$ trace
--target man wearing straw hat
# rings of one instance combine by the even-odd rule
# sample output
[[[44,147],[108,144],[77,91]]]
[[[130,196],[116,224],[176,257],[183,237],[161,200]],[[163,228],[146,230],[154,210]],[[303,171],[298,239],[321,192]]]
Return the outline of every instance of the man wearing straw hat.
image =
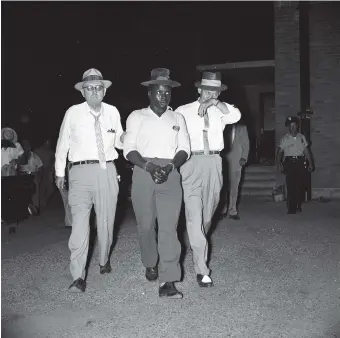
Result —
[[[1,129],[1,166],[2,176],[16,176],[17,163],[20,157],[23,155],[24,151],[22,147],[18,141],[18,137],[16,132],[14,129],[7,127]]]
[[[210,227],[212,218],[219,202],[221,188],[223,184],[222,173],[222,161],[219,152],[224,148],[223,133],[226,124],[233,124],[240,120],[241,114],[237,108],[227,103],[218,100],[220,93],[228,87],[221,83],[221,74],[217,72],[203,72],[202,81],[195,84],[200,95],[199,99],[186,105],[178,107],[176,111],[184,115],[190,137],[191,149],[191,158],[181,167],[182,183],[184,194],[186,224],[191,248],[193,252],[193,259],[197,282],[200,287],[211,287],[213,283],[209,275],[210,271],[207,266],[207,259],[208,247],[206,235]]]
[[[116,107],[102,102],[107,89],[112,85],[111,81],[104,80],[102,74],[96,69],[91,68],[84,73],[82,81],[76,84],[75,88],[80,91],[86,102],[70,107],[67,111],[61,126],[55,157],[56,185],[60,190],[64,189],[66,160],[67,154],[70,162],[69,179],[69,203],[72,215],[72,230],[69,242],[69,247],[71,251],[71,257],[70,270],[74,281],[68,290],[72,292],[84,292],[86,287],[85,276],[85,267],[87,259],[89,244],[89,217],[93,204],[97,216],[100,274],[112,272],[109,260],[109,253],[113,238],[113,230],[118,192],[118,185],[117,174],[114,161],[119,156],[115,148],[123,149],[120,139],[123,132],[119,113]]]
[[[182,298],[182,293],[176,289],[174,282],[179,281],[181,277],[181,270],[179,262],[181,251],[181,247],[177,235],[177,227],[182,201],[182,190],[178,168],[188,159],[190,152],[190,146],[189,137],[183,116],[175,112],[168,106],[170,101],[172,88],[180,86],[180,84],[170,79],[170,70],[161,68],[151,70],[151,79],[141,84],[147,86],[150,106],[140,110],[133,111],[129,116],[126,123],[126,134],[124,140],[124,156],[135,166],[133,172],[131,197],[138,226],[142,261],[146,269],[146,279],[154,282],[159,276],[159,297]],[[158,222],[158,242],[156,235],[156,217]],[[157,268],[158,255],[159,263]]]

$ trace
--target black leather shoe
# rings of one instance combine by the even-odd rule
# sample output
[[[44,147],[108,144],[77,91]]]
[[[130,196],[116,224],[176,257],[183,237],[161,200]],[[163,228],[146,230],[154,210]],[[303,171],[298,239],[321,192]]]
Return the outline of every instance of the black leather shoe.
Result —
[[[147,269],[146,267],[146,271],[145,275],[147,280],[150,281],[154,281],[158,279],[158,271],[157,267],[148,267]]]
[[[86,283],[83,279],[79,278],[73,282],[69,288],[69,291],[73,293],[76,293],[85,292],[86,284]]]
[[[173,299],[181,299],[183,298],[183,294],[177,290],[174,284],[174,282],[166,282],[165,284],[159,287],[159,297],[165,297]]]
[[[211,287],[213,286],[213,282],[212,281],[208,282],[203,282],[202,280],[204,277],[205,276],[201,274],[197,274],[197,281],[199,286],[202,287]]]
[[[240,218],[238,214],[234,215],[229,215],[229,219],[236,220],[240,220]]]
[[[110,273],[112,270],[111,266],[109,261],[103,266],[100,265],[100,274]]]

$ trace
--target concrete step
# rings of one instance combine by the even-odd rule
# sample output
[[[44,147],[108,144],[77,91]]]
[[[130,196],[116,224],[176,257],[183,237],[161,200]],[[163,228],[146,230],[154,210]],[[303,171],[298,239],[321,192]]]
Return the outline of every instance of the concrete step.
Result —
[[[245,179],[242,183],[242,188],[250,188],[254,189],[258,188],[259,189],[266,188],[271,189],[275,186],[276,182],[276,181],[272,179],[268,180],[247,180]]]
[[[273,188],[276,184],[276,166],[255,165],[251,165],[246,167],[242,184],[241,189],[241,195],[246,196],[253,196],[266,197],[271,198]]]
[[[245,172],[244,175],[244,180],[249,181],[247,180],[258,181],[271,181],[276,180],[276,173],[266,172]]]
[[[276,166],[254,165],[250,165],[246,167],[245,170],[246,173],[276,173]]]
[[[245,187],[241,187],[240,192],[241,196],[252,196],[271,197],[272,195],[272,188],[264,187],[266,188],[261,188],[257,187],[255,188]]]

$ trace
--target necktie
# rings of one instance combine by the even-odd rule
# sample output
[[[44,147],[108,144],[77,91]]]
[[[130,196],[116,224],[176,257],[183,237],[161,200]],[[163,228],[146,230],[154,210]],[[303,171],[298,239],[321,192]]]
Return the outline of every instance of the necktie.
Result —
[[[103,139],[101,129],[100,123],[99,119],[100,115],[97,115],[97,116],[91,113],[94,117],[95,119],[95,123],[94,123],[96,139],[98,154],[100,165],[103,169],[106,169],[106,160],[105,156]]]
[[[209,142],[208,137],[209,121],[209,117],[207,112],[204,116],[204,121],[203,138],[204,150],[204,154],[207,155],[209,154]]]

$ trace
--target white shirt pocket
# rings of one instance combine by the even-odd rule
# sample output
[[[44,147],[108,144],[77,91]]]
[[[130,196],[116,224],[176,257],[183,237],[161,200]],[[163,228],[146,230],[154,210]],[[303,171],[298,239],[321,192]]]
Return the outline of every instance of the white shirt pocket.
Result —
[[[114,148],[116,136],[117,133],[114,127],[112,126],[111,126],[104,131],[105,135],[105,137],[106,143],[109,149],[110,149]]]

